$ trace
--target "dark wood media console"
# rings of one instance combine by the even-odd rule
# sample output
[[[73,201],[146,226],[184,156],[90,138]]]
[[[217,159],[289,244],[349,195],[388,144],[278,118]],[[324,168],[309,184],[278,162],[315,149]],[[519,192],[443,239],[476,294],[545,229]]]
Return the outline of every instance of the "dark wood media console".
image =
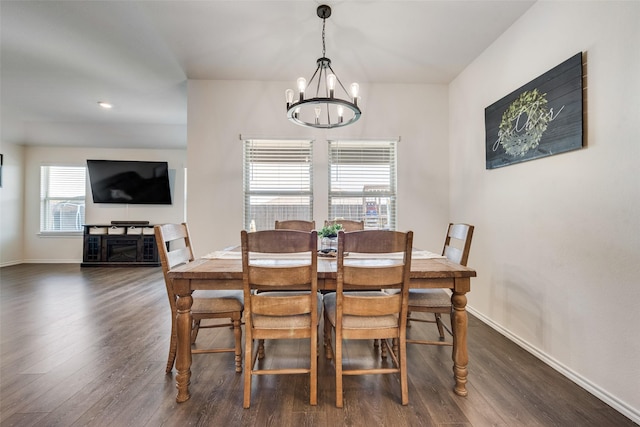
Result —
[[[150,266],[154,267],[161,266],[156,245],[153,225],[148,224],[118,222],[117,224],[101,225],[84,225],[83,250],[83,258],[82,267],[90,267],[97,266],[106,267],[129,266]]]

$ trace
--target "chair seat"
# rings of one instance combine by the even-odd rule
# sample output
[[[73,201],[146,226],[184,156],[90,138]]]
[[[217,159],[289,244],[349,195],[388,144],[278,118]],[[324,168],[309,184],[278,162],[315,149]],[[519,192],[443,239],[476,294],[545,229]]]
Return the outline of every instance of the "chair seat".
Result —
[[[398,319],[396,315],[366,316],[343,315],[343,329],[370,329],[393,328],[398,326]],[[326,317],[335,328],[336,323],[336,293],[332,292],[324,295],[324,306],[326,313]],[[356,292],[344,292],[344,296],[353,295],[361,297],[386,297],[389,295],[380,291],[360,291]]]
[[[409,291],[409,306],[429,307],[438,308],[446,308],[451,306],[451,297],[444,289],[413,289]]]
[[[253,327],[256,329],[308,329],[311,325],[311,318],[309,314],[284,316],[274,316],[255,314],[254,312],[253,317]],[[261,292],[260,297],[276,297],[280,296],[285,297],[308,294],[308,292],[288,291],[284,292]],[[317,293],[317,300],[318,312],[317,317],[319,322],[322,314],[322,302],[323,298],[322,294]]]
[[[238,290],[236,291],[195,291],[193,295],[192,314],[214,313],[223,313],[243,310],[243,291]]]

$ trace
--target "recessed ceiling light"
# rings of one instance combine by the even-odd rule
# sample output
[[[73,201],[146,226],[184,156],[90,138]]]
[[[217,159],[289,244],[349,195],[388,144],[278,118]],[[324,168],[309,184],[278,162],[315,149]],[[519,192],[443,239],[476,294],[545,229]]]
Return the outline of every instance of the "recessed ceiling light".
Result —
[[[98,105],[101,107],[105,109],[111,109],[113,107],[111,103],[100,101],[99,100]]]

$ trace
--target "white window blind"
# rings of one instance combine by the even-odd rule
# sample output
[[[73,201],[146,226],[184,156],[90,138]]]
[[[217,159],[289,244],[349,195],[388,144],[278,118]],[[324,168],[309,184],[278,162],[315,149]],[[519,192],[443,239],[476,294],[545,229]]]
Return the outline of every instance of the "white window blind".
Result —
[[[255,222],[256,230],[273,229],[276,220],[298,219],[303,220],[313,220],[313,161],[312,140],[245,140],[243,153],[244,228],[250,229],[251,220]]]
[[[365,220],[365,229],[387,229],[396,230],[396,194],[397,188],[396,159],[397,141],[361,141],[329,141],[329,202],[328,210],[330,219],[338,219]]]
[[[40,232],[74,232],[81,231],[85,220],[86,167],[58,166],[41,166],[40,207]]]

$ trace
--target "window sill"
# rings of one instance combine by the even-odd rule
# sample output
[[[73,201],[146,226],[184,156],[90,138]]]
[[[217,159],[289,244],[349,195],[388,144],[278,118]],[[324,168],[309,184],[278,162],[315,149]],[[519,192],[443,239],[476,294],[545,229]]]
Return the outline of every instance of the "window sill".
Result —
[[[44,231],[46,232],[40,232],[36,235],[39,237],[46,238],[73,238],[82,237],[84,232],[80,231],[76,232],[72,231],[54,232],[50,232]]]

